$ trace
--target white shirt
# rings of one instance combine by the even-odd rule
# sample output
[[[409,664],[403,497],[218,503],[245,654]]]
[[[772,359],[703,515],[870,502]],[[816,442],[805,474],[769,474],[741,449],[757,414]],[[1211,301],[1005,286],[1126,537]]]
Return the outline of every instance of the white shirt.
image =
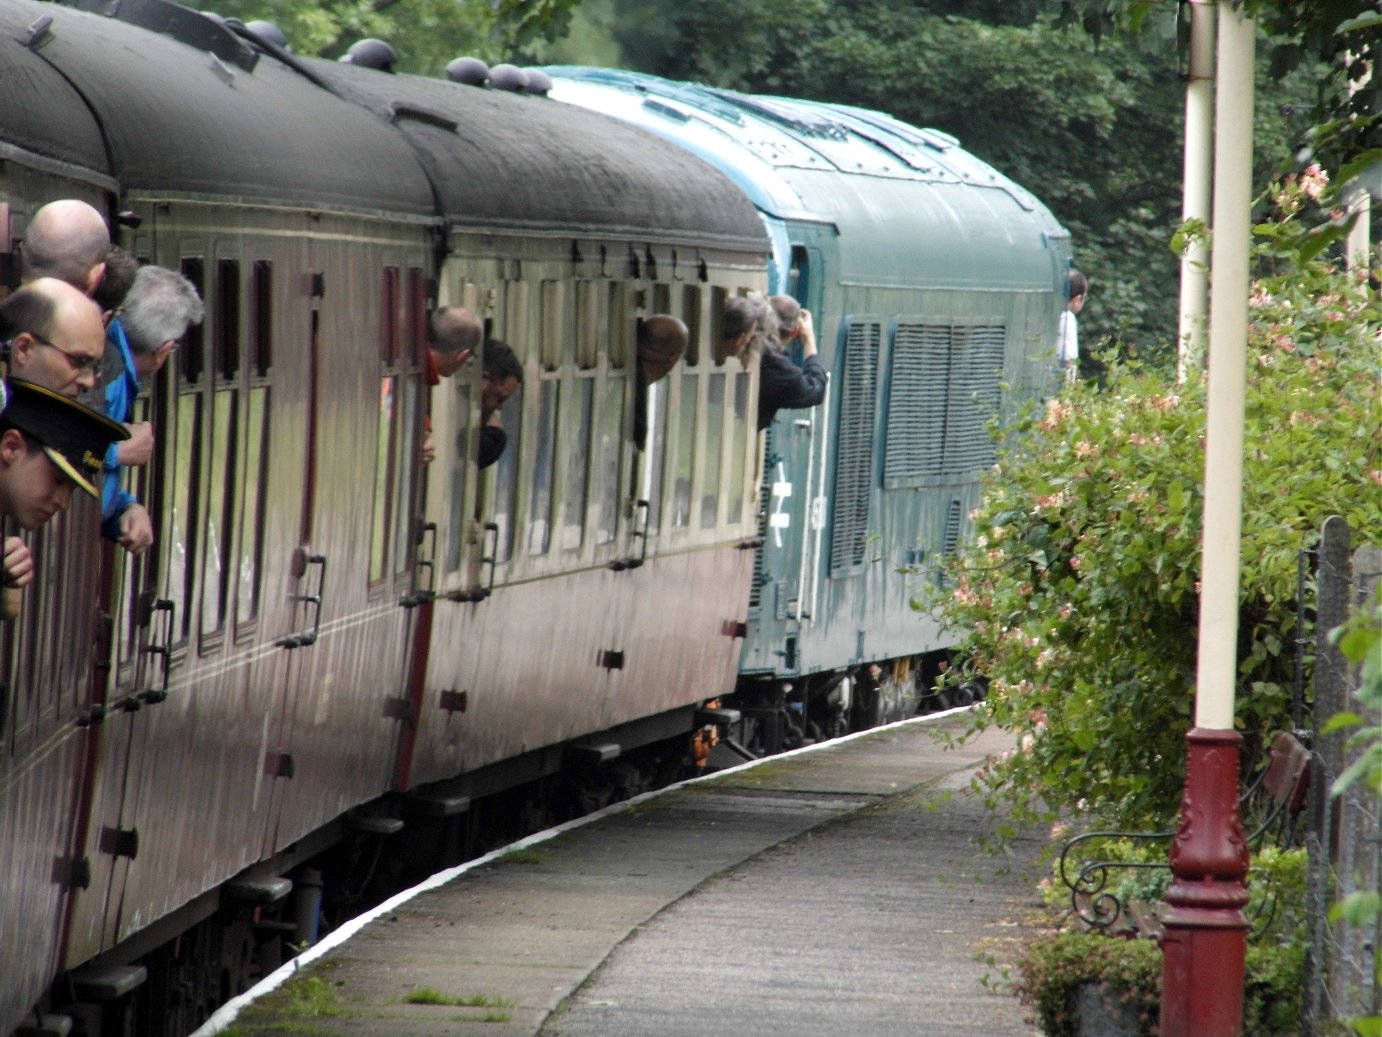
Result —
[[[1061,312],[1060,319],[1058,341],[1058,357],[1062,364],[1078,362],[1077,320],[1074,313],[1067,309]]]

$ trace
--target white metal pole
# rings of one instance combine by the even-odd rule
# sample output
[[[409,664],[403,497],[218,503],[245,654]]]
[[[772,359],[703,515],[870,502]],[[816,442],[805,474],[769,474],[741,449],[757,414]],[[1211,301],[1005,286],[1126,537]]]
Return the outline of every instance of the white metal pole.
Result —
[[[1345,212],[1357,215],[1354,224],[1346,238],[1345,247],[1345,262],[1348,269],[1368,270],[1370,259],[1370,236],[1371,196],[1361,176],[1345,188],[1344,194]],[[1358,79],[1351,82],[1349,86],[1350,94],[1356,94],[1368,85],[1372,78],[1372,64],[1368,63],[1366,72]],[[1364,56],[1371,56],[1371,48],[1363,50]]]
[[[1213,153],[1215,9],[1214,0],[1190,0],[1190,26],[1184,133],[1183,221],[1198,220],[1207,226],[1210,222]],[[1209,263],[1208,246],[1203,237],[1196,237],[1188,245],[1182,257],[1180,288],[1177,379],[1183,381],[1192,363],[1203,363],[1205,345]]]
[[[1210,306],[1206,456],[1197,683],[1196,726],[1207,729],[1233,730],[1240,567],[1244,410],[1249,282],[1248,263],[1251,229],[1251,178],[1253,133],[1255,26],[1233,3],[1220,3],[1215,145],[1211,301]]]

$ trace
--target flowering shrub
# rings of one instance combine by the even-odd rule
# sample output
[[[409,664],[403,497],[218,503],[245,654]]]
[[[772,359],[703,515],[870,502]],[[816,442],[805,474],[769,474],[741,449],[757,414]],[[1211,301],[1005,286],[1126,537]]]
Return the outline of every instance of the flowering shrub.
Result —
[[[1204,459],[1205,377],[1193,372],[1182,385],[1134,364],[1111,361],[1100,386],[1082,382],[1068,387],[1012,429],[974,517],[977,538],[950,566],[948,615],[967,632],[967,665],[990,679],[988,709],[973,716],[976,729],[997,725],[1015,732],[1015,749],[985,772],[985,780],[1015,797],[1020,818],[1049,817],[1059,810],[1084,809],[1120,828],[1171,827],[1182,795],[1186,732],[1193,718]],[[1289,268],[1256,282],[1252,297],[1246,410],[1236,725],[1244,736],[1244,766],[1253,767],[1272,734],[1290,724],[1298,548],[1312,546],[1325,517],[1340,513],[1365,540],[1382,538],[1382,396],[1379,392],[1382,310],[1365,280],[1297,253]],[[1274,258],[1288,253],[1287,237],[1314,235],[1293,225],[1294,212],[1282,214],[1268,243]],[[1316,185],[1298,180],[1277,189],[1301,196]]]
[[[1099,997],[1101,1018],[1116,1017],[1140,1037],[1157,1037],[1162,984],[1162,952],[1152,940],[1112,938],[1098,934],[1062,931],[1048,933],[1026,944],[1019,964],[1014,992],[1032,1012],[1046,1037],[1073,1037],[1083,1031],[1075,1014],[1079,988],[1092,985]],[[1263,943],[1248,947],[1246,955],[1242,1034],[1258,1037],[1287,1037],[1300,1033],[1305,964],[1303,944],[1280,945]]]

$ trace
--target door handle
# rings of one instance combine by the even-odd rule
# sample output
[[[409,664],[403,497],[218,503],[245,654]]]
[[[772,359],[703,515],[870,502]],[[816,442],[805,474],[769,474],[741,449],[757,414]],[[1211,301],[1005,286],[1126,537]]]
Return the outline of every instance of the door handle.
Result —
[[[305,568],[315,565],[319,567],[319,577],[315,593],[297,596],[297,600],[314,605],[315,609],[312,629],[302,633],[285,636],[275,643],[279,646],[290,649],[312,645],[317,641],[319,634],[327,566],[326,556],[319,554],[314,554],[307,557],[303,575],[305,576]]]
[[[431,537],[431,552],[425,554],[420,549],[414,572],[426,568],[428,573],[427,586],[402,599],[399,604],[405,608],[413,608],[431,602],[435,599],[435,561],[437,526],[435,522],[425,522],[421,526],[417,541],[420,546],[430,533]],[[415,574],[415,586],[418,579]]]

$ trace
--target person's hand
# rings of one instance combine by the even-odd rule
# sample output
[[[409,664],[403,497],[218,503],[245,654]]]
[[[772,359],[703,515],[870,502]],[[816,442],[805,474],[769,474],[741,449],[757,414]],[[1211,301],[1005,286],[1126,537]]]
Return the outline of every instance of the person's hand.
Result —
[[[797,337],[801,340],[803,348],[803,355],[808,357],[816,354],[817,349],[812,316],[809,310],[803,308],[800,312],[797,328]]]
[[[433,437],[430,433],[427,433],[424,438],[420,447],[421,461],[428,464],[432,463],[436,458],[436,449]]]
[[[130,431],[130,438],[119,443],[117,456],[120,464],[126,466],[146,464],[152,459],[155,441],[150,422],[140,422],[124,426]]]
[[[120,523],[121,535],[116,539],[118,543],[132,554],[141,554],[152,545],[154,538],[151,519],[147,510],[143,505],[132,502],[121,515]]]
[[[32,557],[26,544],[18,536],[9,536],[4,542],[3,565],[3,585],[7,588],[19,589],[32,582],[34,566]]]

